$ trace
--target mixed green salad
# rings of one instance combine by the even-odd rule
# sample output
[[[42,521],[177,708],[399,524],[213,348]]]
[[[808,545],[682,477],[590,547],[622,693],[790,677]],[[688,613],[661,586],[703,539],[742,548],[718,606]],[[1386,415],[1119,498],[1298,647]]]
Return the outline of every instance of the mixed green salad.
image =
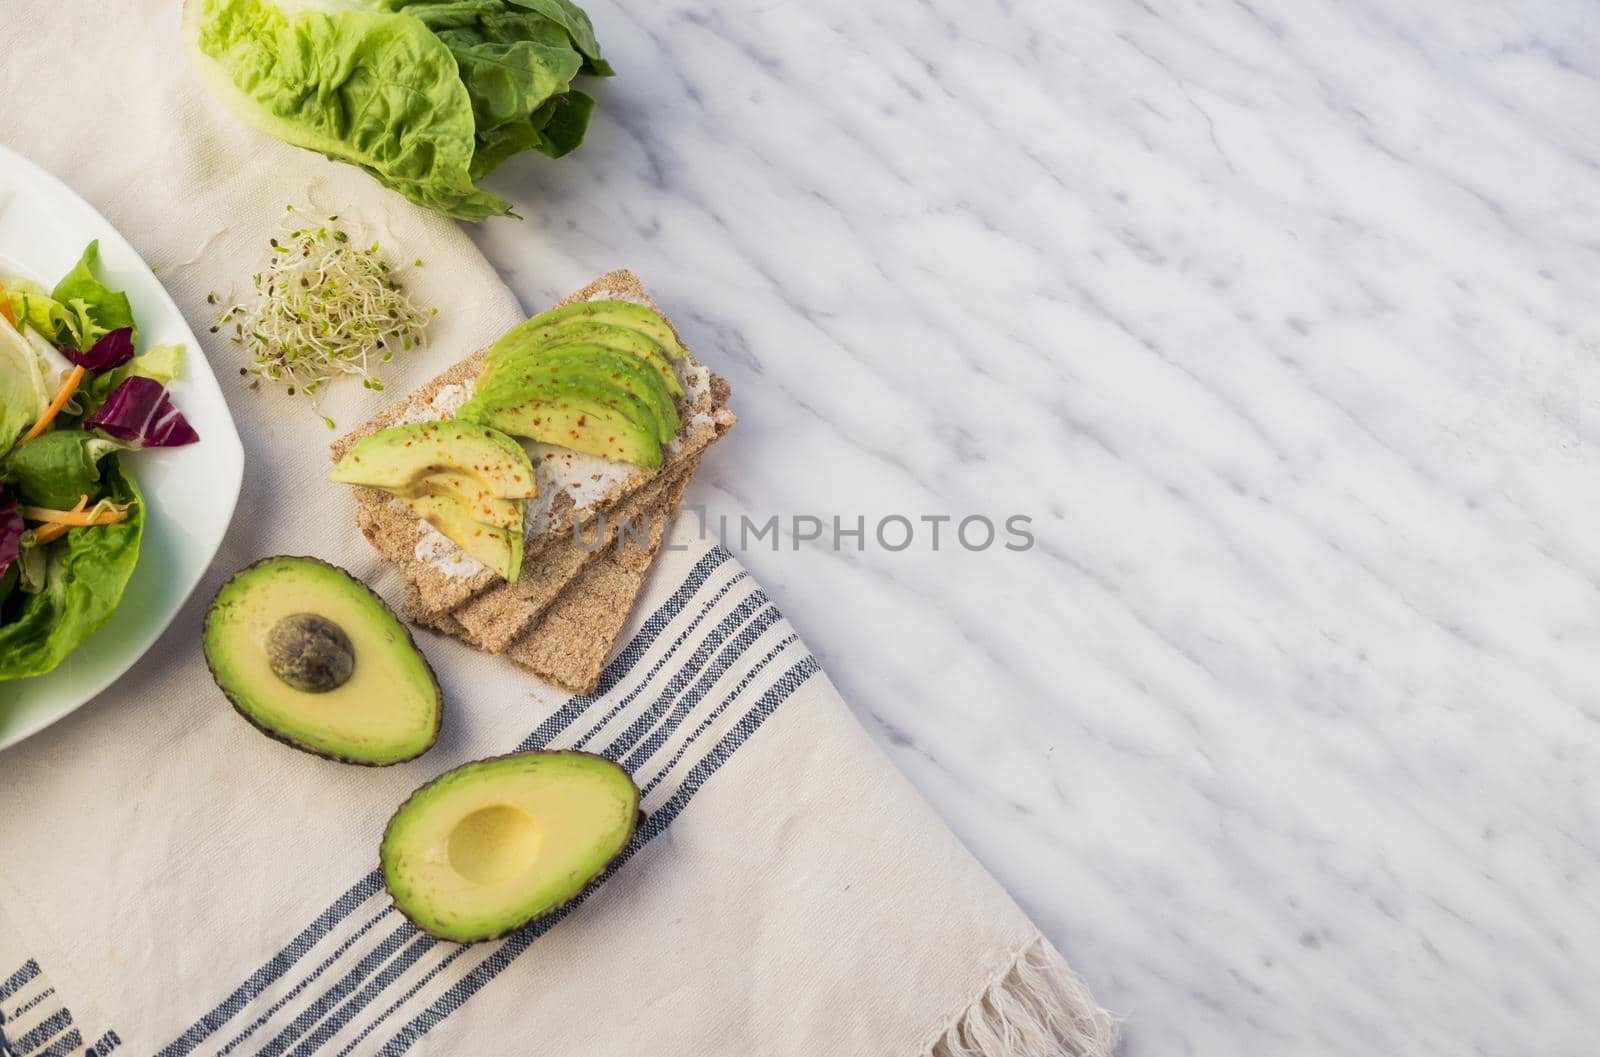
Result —
[[[74,268],[50,290],[26,278],[0,275],[0,681],[40,675],[53,669],[108,619],[120,601],[139,554],[144,518],[143,500],[134,481],[121,464],[118,453],[139,448],[180,446],[200,439],[173,403],[166,387],[181,367],[182,346],[156,346],[136,355],[137,328],[127,296],[107,286],[98,275],[98,244],[91,242]]]

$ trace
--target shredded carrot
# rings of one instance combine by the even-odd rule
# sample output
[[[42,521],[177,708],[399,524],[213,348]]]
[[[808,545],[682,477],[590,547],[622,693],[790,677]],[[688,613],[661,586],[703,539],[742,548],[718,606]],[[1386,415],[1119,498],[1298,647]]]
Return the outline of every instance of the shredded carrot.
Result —
[[[0,284],[0,316],[2,316],[14,327],[18,326],[18,321],[9,306],[8,302],[5,298],[5,288],[3,284]]]
[[[35,540],[37,545],[45,545],[66,534],[72,526],[60,523],[43,524],[43,526],[35,530]],[[88,499],[87,495],[80,495],[80,499],[73,509],[74,513],[83,510],[87,504]]]
[[[39,419],[17,442],[18,446],[34,439],[44,431],[57,415],[75,392],[85,373],[85,368],[80,365],[75,367],[52,402]]]
[[[71,526],[85,526],[115,523],[126,519],[127,515],[126,509],[111,508],[97,511],[85,511],[81,509],[70,511],[61,511],[44,508],[23,507],[20,512],[25,519],[50,524],[59,524]]]
[[[73,526],[62,524],[49,524],[35,530],[35,545],[45,545],[65,535]]]
[[[124,507],[104,507],[94,510],[82,509],[91,501],[89,496],[79,496],[77,505],[70,510],[49,510],[44,507],[22,507],[21,516],[31,521],[42,521],[42,525],[34,529],[34,539],[37,544],[46,544],[67,535],[67,530],[92,525],[114,525],[119,521],[128,521],[128,509]]]

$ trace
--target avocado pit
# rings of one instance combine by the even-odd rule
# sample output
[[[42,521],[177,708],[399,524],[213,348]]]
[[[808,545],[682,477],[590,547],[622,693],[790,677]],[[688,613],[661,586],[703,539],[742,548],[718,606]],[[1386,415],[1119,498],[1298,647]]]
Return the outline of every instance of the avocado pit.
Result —
[[[309,693],[326,693],[337,689],[351,679],[355,664],[354,648],[346,632],[333,621],[313,613],[296,613],[281,618],[270,629],[267,640],[268,661],[272,672],[289,687]]]

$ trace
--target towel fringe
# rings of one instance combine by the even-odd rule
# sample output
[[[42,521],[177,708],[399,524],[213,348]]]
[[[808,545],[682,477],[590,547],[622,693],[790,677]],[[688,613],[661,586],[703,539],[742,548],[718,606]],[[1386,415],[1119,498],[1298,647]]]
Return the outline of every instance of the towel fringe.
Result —
[[[1020,951],[1008,967],[977,996],[972,1005],[951,1023],[926,1053],[931,1057],[1111,1057],[1119,1033],[1116,1018],[1098,1006],[1082,980],[1068,967],[1062,956],[1041,936]]]

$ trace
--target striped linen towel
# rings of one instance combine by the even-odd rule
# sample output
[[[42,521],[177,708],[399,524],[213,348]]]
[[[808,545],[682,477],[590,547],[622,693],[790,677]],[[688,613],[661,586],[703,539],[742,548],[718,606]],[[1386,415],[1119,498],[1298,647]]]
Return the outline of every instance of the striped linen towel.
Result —
[[[210,680],[197,643],[206,602],[227,573],[269,553],[310,553],[347,567],[393,601],[403,585],[354,531],[348,490],[326,483],[326,429],[309,409],[238,386],[227,394],[247,450],[247,477],[234,526],[202,588],[148,656],[96,702],[0,756],[0,1042],[14,1057],[445,1054],[828,1054],[1023,1057],[1109,1053],[1113,1028],[1039,933],[876,750],[770,599],[728,553],[682,537],[662,555],[596,694],[574,698],[452,641],[421,638],[447,698],[443,738],[419,761],[380,770],[339,766],[265,740],[232,712]],[[395,366],[388,382],[403,391],[496,336],[521,316],[514,299],[457,227],[420,213],[355,172],[261,138],[214,108],[179,57],[176,6],[164,0],[13,0],[0,24],[0,98],[7,98],[7,142],[70,183],[105,212],[154,267],[192,322],[204,321],[210,289],[250,274],[286,200],[308,191],[431,262],[411,279],[419,300],[442,307],[429,350]],[[501,941],[462,947],[421,935],[390,906],[374,866],[384,822],[413,788],[463,761],[540,746],[589,748],[620,760],[638,778],[648,819],[622,857],[580,902]],[[324,409],[344,425],[371,414],[371,393],[335,386]],[[225,379],[236,364],[231,346],[211,335],[204,350]]]
[[[187,665],[140,684],[173,704],[146,712],[132,695],[91,715],[72,736],[7,754],[7,785],[42,782],[65,802],[6,812],[0,1003],[16,1057],[105,1054],[325,1056],[552,1051],[586,1054],[1108,1054],[1112,1029],[1048,944],[879,754],[775,605],[729,553],[680,539],[659,563],[625,641],[593,695],[561,697],[502,673],[488,689],[470,691],[486,659],[454,644],[428,644],[452,699],[453,734],[421,761],[377,772],[319,761],[260,739],[202,686],[178,693]],[[586,748],[623,762],[640,784],[647,820],[621,858],[576,902],[501,941],[462,947],[423,935],[394,910],[371,863],[384,816],[416,782],[468,758],[541,747]],[[134,738],[138,755],[100,774],[106,742]],[[89,774],[62,760],[81,738],[102,746]]]

